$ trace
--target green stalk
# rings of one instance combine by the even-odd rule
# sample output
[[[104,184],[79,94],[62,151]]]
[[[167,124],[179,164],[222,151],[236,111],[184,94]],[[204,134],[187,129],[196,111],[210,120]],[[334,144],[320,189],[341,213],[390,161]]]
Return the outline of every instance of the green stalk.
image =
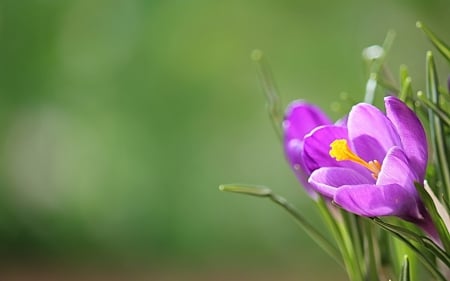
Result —
[[[450,126],[450,115],[444,111],[440,109],[437,105],[433,103],[427,98],[423,92],[419,91],[417,94],[418,100],[425,106],[441,119],[447,126]]]
[[[271,121],[275,131],[281,140],[282,137],[282,129],[281,127],[283,119],[283,114],[280,97],[273,78],[272,72],[266,59],[263,52],[257,49],[252,51],[251,55],[251,59],[255,62],[257,69],[257,73],[263,89],[266,98],[267,104],[267,108],[269,115]]]
[[[444,130],[441,118],[430,109],[428,110],[430,123],[430,138],[432,141],[433,148],[436,158],[436,166],[443,183],[445,187],[439,193],[445,194],[445,198],[450,199],[449,188],[450,190],[450,169],[447,157],[448,153],[445,143],[445,139]],[[426,71],[427,75],[426,80],[426,88],[427,98],[439,109],[439,101],[438,80],[437,73],[432,53],[429,51],[427,55]]]
[[[399,281],[410,281],[411,279],[410,269],[410,265],[409,260],[407,255],[405,255],[400,275],[399,277]]]
[[[363,275],[360,269],[360,266],[357,260],[355,263],[354,252],[353,248],[348,248],[349,241],[346,227],[344,221],[342,221],[341,217],[337,218],[332,215],[330,208],[327,204],[323,198],[319,197],[319,200],[317,201],[317,205],[325,222],[331,231],[341,253],[347,274],[350,280],[355,281],[363,280]],[[339,210],[341,216],[343,211]]]
[[[441,40],[426,26],[421,22],[419,20],[416,24],[416,26],[424,32],[428,38],[432,43],[445,58],[450,62],[450,47],[446,45],[446,43]]]
[[[259,197],[268,198],[273,202],[280,206],[292,216],[300,227],[326,252],[340,265],[343,266],[340,255],[336,247],[311,224],[299,213],[295,207],[291,204],[283,197],[273,193],[271,189],[263,186],[248,185],[240,184],[228,184],[219,186],[219,190],[224,191],[243,194],[248,195]]]
[[[358,217],[343,210],[341,210],[341,214],[343,218],[342,222],[338,224],[339,228],[342,238],[343,244],[347,252],[348,260],[349,265],[352,265],[350,270],[354,279],[350,280],[366,280],[365,276],[366,270],[364,261],[363,246],[363,241],[361,235],[362,234],[360,226],[358,222]]]
[[[376,253],[375,248],[377,245],[374,240],[375,240],[373,225],[371,224],[364,223],[365,232],[365,236],[364,237],[366,242],[367,256],[366,254],[367,264],[367,280],[369,280],[378,281],[382,275],[382,273],[379,269],[378,258]]]
[[[447,210],[438,199],[426,181],[425,180],[423,185],[416,183],[416,188],[426,208],[439,235],[440,240],[445,250],[450,252],[450,218]]]
[[[399,240],[394,237],[390,236],[391,243],[395,253],[396,257],[395,263],[396,267],[396,272],[400,272],[404,269],[405,257],[408,257],[408,267],[409,267],[408,271],[410,276],[408,280],[415,281],[419,280],[418,272],[418,268],[419,264],[418,263],[417,254],[403,242]],[[403,221],[398,221],[401,226],[409,229],[409,225]]]
[[[388,89],[398,92],[397,85],[388,69],[384,66],[384,62],[392,46],[393,42],[395,38],[395,32],[391,29],[387,34],[382,46],[383,53],[378,57],[370,59],[369,78],[366,83],[365,93],[364,100],[365,103],[373,104],[375,97],[375,92],[378,84]],[[386,76],[386,79],[382,78]]]
[[[410,76],[409,75],[408,70],[406,66],[402,65],[400,68],[400,85],[401,83],[399,97],[402,101],[406,102],[408,98],[412,98],[413,97],[413,93],[411,84],[412,80]]]
[[[377,85],[377,74],[375,73],[371,73],[369,78],[366,83],[366,86],[364,100],[365,103],[373,104],[374,102],[375,96],[375,92]]]
[[[351,226],[352,234],[352,240],[355,245],[354,249],[355,249],[356,262],[365,266],[361,268],[366,278],[368,274],[368,264],[364,262],[366,258],[366,248],[367,244],[365,240],[365,232],[366,226],[363,218],[359,216],[345,211],[345,212],[349,214],[349,217],[352,223],[352,228]]]
[[[287,211],[297,222],[308,235],[320,246],[341,266],[343,266],[339,253],[335,247],[315,228],[307,221],[303,218],[293,205],[288,202],[285,198],[275,194],[271,193],[268,198],[273,202],[277,204]]]
[[[384,222],[376,217],[371,220],[378,225],[383,229],[394,235],[397,238],[407,245],[411,249],[416,253],[418,258],[429,272],[437,279],[441,281],[446,281],[446,278],[442,274],[436,267],[436,263],[429,258],[424,252],[422,247],[419,248],[399,232],[398,227]],[[411,232],[411,236],[416,236],[415,232]],[[402,233],[407,233],[411,231],[408,230]]]

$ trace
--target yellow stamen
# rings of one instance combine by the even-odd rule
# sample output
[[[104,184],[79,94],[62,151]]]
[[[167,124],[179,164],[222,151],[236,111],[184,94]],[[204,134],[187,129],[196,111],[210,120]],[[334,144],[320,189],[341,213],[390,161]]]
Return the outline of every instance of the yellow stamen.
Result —
[[[361,165],[365,167],[371,171],[374,178],[377,179],[379,173],[381,169],[381,164],[376,160],[371,161],[367,162],[354,153],[349,147],[345,139],[337,139],[330,144],[330,148],[329,155],[334,158],[338,161],[349,160],[347,161],[352,161]]]

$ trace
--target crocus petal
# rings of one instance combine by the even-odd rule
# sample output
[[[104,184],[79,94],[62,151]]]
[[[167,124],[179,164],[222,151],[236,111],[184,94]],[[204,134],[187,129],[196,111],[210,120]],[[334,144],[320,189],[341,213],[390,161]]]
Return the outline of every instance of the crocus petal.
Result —
[[[313,105],[300,100],[296,100],[289,104],[286,111],[283,126],[285,141],[289,141],[293,139],[297,139],[302,140],[304,136],[317,126],[331,124],[331,120],[321,110],[321,109]]]
[[[418,209],[416,198],[409,192],[397,184],[382,185],[382,186],[366,184],[367,185],[349,185],[343,186],[337,190],[334,200],[336,203],[344,209],[355,214],[368,217],[387,216],[396,216],[410,220],[413,218],[418,219],[422,218]]]
[[[350,168],[340,167],[326,167],[315,170],[309,178],[309,182],[314,189],[321,194],[329,198],[333,198],[336,192],[341,186],[346,185],[357,185],[374,183],[373,179],[371,180],[354,170]]]
[[[285,153],[292,167],[300,165],[300,168],[303,169],[303,157],[302,153],[303,147],[303,139],[305,135],[318,126],[327,124],[331,124],[331,122],[325,114],[317,107],[299,100],[291,103],[286,110],[285,119],[283,123],[284,139],[284,145]]]
[[[298,100],[291,103],[286,110],[285,117],[283,124],[284,138],[284,148],[286,156],[293,170],[297,177],[311,195],[314,196],[307,182],[307,180],[309,173],[304,165],[303,156],[303,140],[304,136],[317,126],[328,124],[332,124],[327,116],[318,107],[300,100]]]
[[[303,158],[303,142],[297,139],[293,139],[288,142],[284,145],[286,155],[291,167],[297,178],[304,187],[310,196],[314,198],[317,196],[314,191],[311,187],[308,182],[308,178],[310,174],[305,166]]]
[[[306,135],[304,139],[304,158],[306,167],[313,171],[321,167],[328,167],[339,166],[337,161],[329,155],[330,145],[334,140],[339,139],[344,139],[348,140],[348,133],[346,128],[330,125],[326,126],[322,126],[315,129],[309,134]]]
[[[311,172],[321,167],[345,167],[354,169],[367,178],[372,179],[371,173],[365,168],[360,165],[350,161],[337,161],[329,155],[330,148],[330,144],[337,139],[346,139],[348,142],[348,133],[347,128],[331,125],[321,126],[315,129],[309,134],[305,136],[304,143],[304,161],[305,165]]]
[[[417,175],[415,174],[414,170],[412,170],[407,158],[406,155],[401,148],[397,147],[392,147],[388,152],[382,164],[382,167],[377,180],[377,185],[382,185],[397,184],[401,186],[418,199],[418,195],[414,183],[417,179]]]
[[[386,113],[388,118],[391,120],[400,138],[401,145],[408,159],[410,164],[419,177],[418,179],[421,183],[424,179],[428,156],[427,143],[425,131],[421,123],[415,113],[404,103],[396,97],[391,96],[385,98]]]
[[[348,123],[348,127],[349,137],[352,142],[353,148],[358,155],[363,159],[367,161],[377,160],[381,163],[390,147],[400,145],[400,140],[390,120],[377,108],[369,104],[358,104],[352,108],[349,114]]]

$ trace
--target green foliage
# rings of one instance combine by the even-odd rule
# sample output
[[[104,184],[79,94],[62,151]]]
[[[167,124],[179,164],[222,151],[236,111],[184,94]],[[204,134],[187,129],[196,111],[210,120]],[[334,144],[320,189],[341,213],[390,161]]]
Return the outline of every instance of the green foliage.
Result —
[[[426,211],[422,221],[414,222],[430,235],[425,237],[416,227],[397,222],[393,224],[376,217],[369,220],[347,212],[320,197],[316,199],[317,206],[340,251],[340,257],[350,280],[378,280],[390,278],[389,269],[400,269],[395,256],[401,254],[404,258],[399,273],[399,280],[420,280],[416,270],[411,270],[408,256],[398,251],[403,248],[390,249],[390,255],[380,254],[387,249],[388,245],[394,243],[391,239],[398,239],[406,245],[415,261],[416,257],[436,280],[445,281],[450,271],[450,211],[448,207],[450,188],[450,156],[448,152],[450,148],[450,130],[449,126],[450,104],[447,94],[439,85],[437,70],[431,50],[426,53],[426,96],[420,91],[415,94],[411,85],[411,78],[405,66],[400,67],[400,85],[397,86],[385,64],[386,55],[392,44],[393,36],[390,31],[382,47],[374,45],[364,50],[363,56],[368,62],[369,75],[364,98],[365,103],[374,103],[377,86],[383,89],[390,95],[396,95],[406,102],[423,105],[428,112],[428,117],[425,122],[429,131],[429,137],[432,147],[432,158],[429,169],[437,173],[427,173],[432,182],[439,184],[439,188],[430,188],[427,181],[415,184]],[[264,67],[259,64],[260,75],[266,94],[270,117],[276,129],[281,128],[279,101],[271,76],[267,75]],[[233,185],[220,187],[223,190],[270,198],[276,203],[283,206],[288,210],[292,209],[285,199],[274,195],[270,189],[254,187]],[[340,260],[335,248],[308,222],[295,211],[291,211],[292,215],[313,239],[338,261]],[[422,29],[432,42],[445,57],[449,59],[450,50],[445,43],[420,22],[417,27]],[[258,51],[252,54],[259,63],[262,53]],[[272,196],[280,199],[275,201]]]

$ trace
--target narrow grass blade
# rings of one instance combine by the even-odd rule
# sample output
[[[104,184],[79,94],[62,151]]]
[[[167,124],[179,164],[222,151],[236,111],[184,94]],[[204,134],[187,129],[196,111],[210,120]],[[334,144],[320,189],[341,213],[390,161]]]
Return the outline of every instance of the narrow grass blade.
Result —
[[[426,182],[423,185],[416,182],[416,187],[423,202],[431,217],[441,239],[441,241],[445,249],[450,252],[450,219],[448,213],[446,209],[439,201],[436,196]]]
[[[251,58],[255,63],[257,67],[257,71],[259,79],[262,85],[263,90],[266,98],[267,104],[267,109],[273,126],[277,134],[281,139],[282,135],[282,129],[283,113],[279,94],[274,81],[272,73],[266,58],[261,50],[256,49],[251,52]]]
[[[428,271],[438,280],[444,281],[447,280],[439,270],[436,266],[435,262],[426,255],[423,250],[425,244],[422,240],[417,238],[421,236],[419,236],[413,232],[407,229],[401,228],[397,226],[384,222],[377,218],[372,218],[372,221],[378,225],[383,229],[389,232],[402,241],[412,249],[417,255],[417,256]],[[417,246],[408,239],[410,239],[419,243]]]
[[[448,200],[450,197],[450,169],[447,157],[448,153],[445,141],[445,136],[443,124],[443,120],[430,109],[428,111],[430,126],[430,141],[431,139],[436,162],[435,165],[438,170],[441,179],[445,187],[438,193],[443,193]],[[439,109],[439,85],[437,72],[432,53],[429,50],[426,57],[426,90],[427,98]]]
[[[410,267],[409,260],[407,255],[404,256],[404,261],[402,267],[399,278],[399,281],[409,281],[411,280],[410,273]]]
[[[419,91],[417,94],[417,97],[420,102],[428,109],[432,111],[435,114],[448,126],[450,126],[450,115],[444,111],[442,110],[435,104],[430,101],[423,92]]]
[[[269,199],[273,202],[280,206],[291,215],[302,229],[323,249],[340,265],[343,266],[339,252],[333,244],[324,236],[310,223],[302,216],[298,210],[283,197],[273,193],[271,189],[263,186],[250,185],[246,184],[225,184],[220,186],[219,185],[219,190],[224,191],[243,194],[260,197],[264,197]]]
[[[403,64],[400,68],[400,90],[399,97],[402,101],[406,102],[408,98],[412,98],[413,97],[413,93],[411,83],[412,81],[407,68]]]
[[[440,39],[426,26],[421,22],[419,20],[416,24],[417,27],[423,31],[428,38],[432,43],[445,58],[450,62],[450,47],[444,42]]]

